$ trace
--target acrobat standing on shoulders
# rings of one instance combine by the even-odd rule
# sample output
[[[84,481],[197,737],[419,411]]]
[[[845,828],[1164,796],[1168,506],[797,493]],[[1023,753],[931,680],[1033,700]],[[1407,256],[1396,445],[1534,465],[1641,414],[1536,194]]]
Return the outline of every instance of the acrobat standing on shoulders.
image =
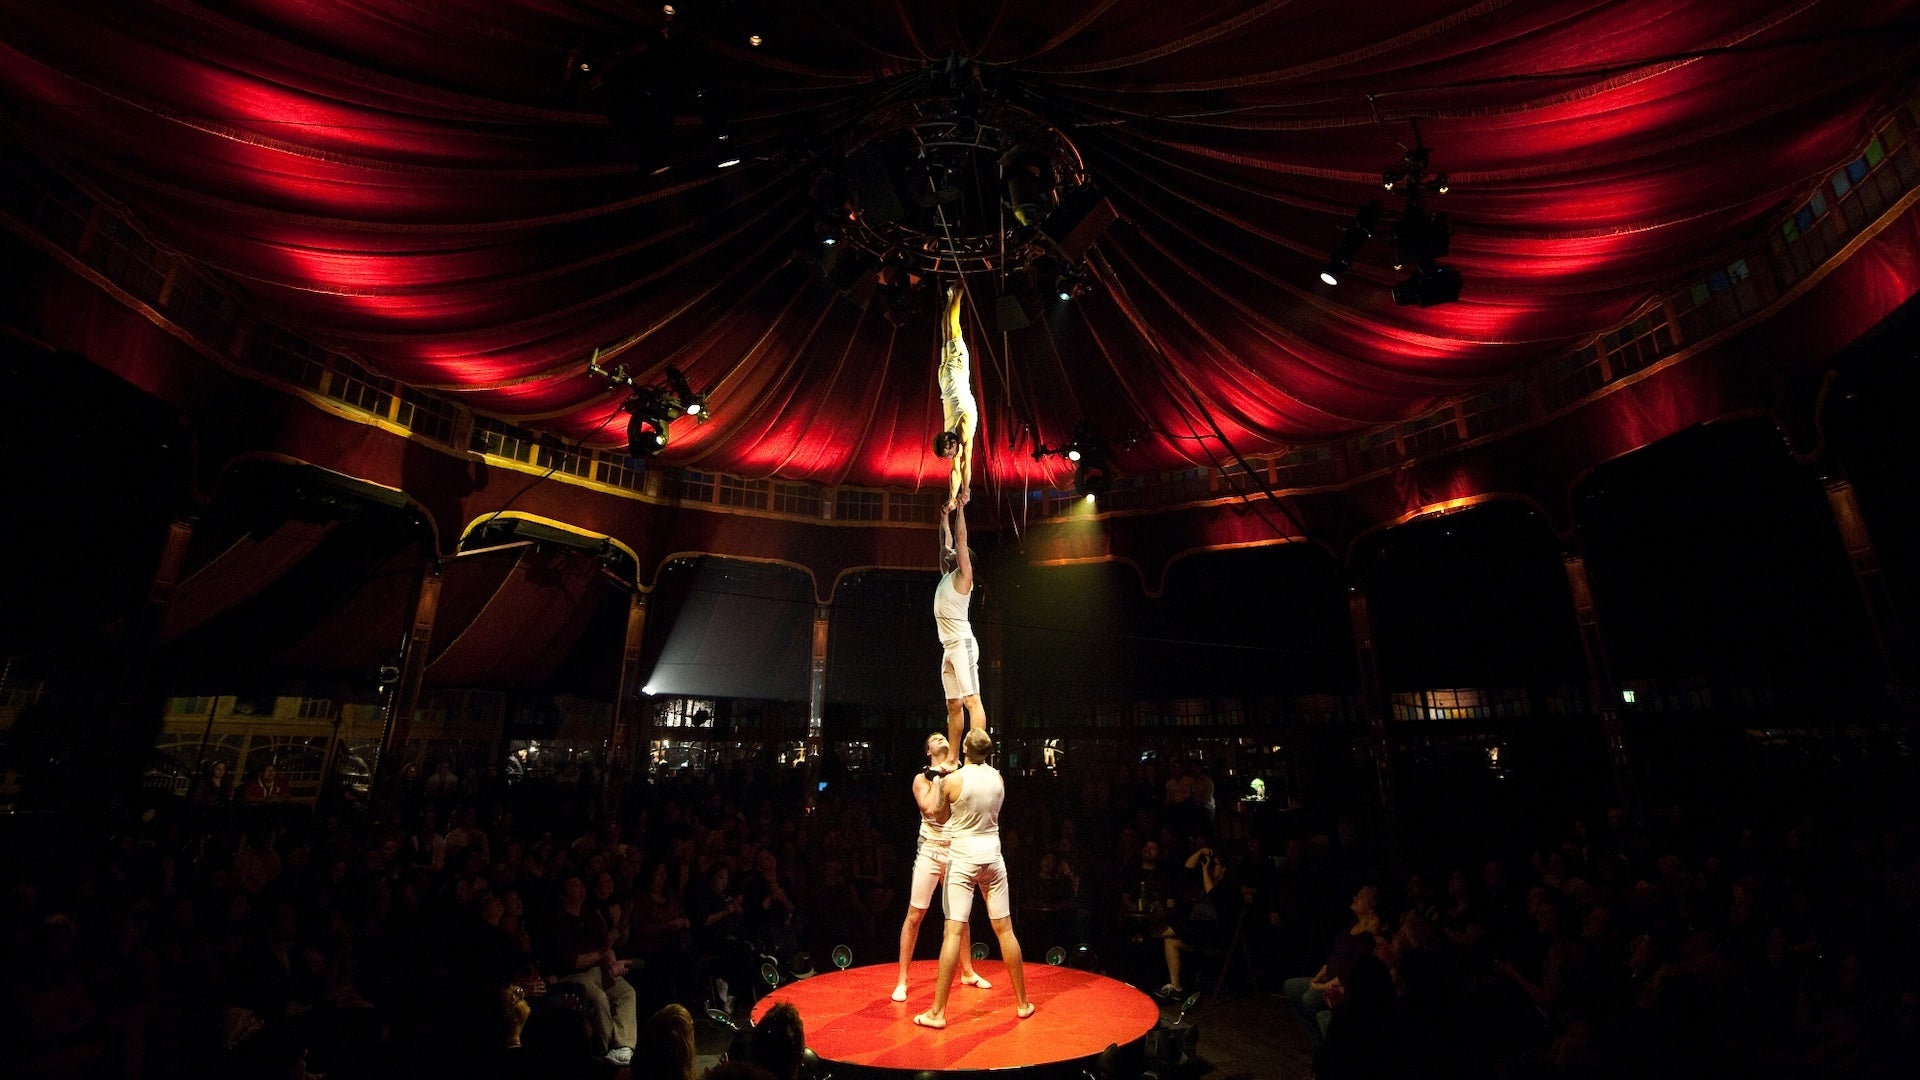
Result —
[[[961,324],[962,292],[958,281],[948,285],[943,323],[945,334],[938,369],[944,427],[933,439],[933,449],[938,456],[952,461],[946,510],[953,510],[965,504],[969,497],[973,443],[978,424],[978,410],[971,386],[970,355],[962,335]]]
[[[943,650],[940,673],[948,709],[948,745],[961,746],[965,730],[987,731],[987,720],[980,694],[978,643],[969,623],[969,608],[974,581],[965,512],[962,508],[950,511],[956,525],[949,527],[949,511],[942,509],[939,527],[943,575],[936,587],[933,608],[938,634]]]

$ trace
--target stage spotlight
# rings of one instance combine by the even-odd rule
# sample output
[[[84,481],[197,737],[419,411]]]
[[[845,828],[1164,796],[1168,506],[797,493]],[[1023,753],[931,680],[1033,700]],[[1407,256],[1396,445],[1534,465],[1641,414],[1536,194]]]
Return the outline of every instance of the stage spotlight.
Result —
[[[978,941],[973,943],[971,954],[972,959],[976,961],[987,959],[989,951],[987,943]]]
[[[831,954],[831,959],[837,970],[845,970],[851,965],[853,957],[849,947],[843,944],[834,947]]]
[[[1393,301],[1399,305],[1416,305],[1423,308],[1456,301],[1460,296],[1463,283],[1460,273],[1451,267],[1437,266],[1430,272],[1417,272],[1392,290]]]
[[[1327,266],[1320,274],[1320,280],[1329,285],[1338,285],[1341,278],[1364,243],[1374,235],[1385,207],[1376,199],[1360,209],[1346,229],[1340,244],[1330,255]]]
[[[1082,452],[1076,447],[1069,447],[1066,452],[1067,459],[1071,462],[1078,463],[1082,458]]]
[[[1076,264],[1066,268],[1054,280],[1054,290],[1059,300],[1069,301],[1084,295],[1091,290],[1091,283],[1087,276],[1084,264]]]
[[[669,421],[657,398],[647,395],[636,395],[622,406],[632,413],[627,426],[628,453],[630,457],[643,459],[652,457],[667,446],[669,439]]]
[[[1063,966],[1066,958],[1066,952],[1064,948],[1059,946],[1054,946],[1047,951],[1044,958],[1046,963],[1051,966]]]

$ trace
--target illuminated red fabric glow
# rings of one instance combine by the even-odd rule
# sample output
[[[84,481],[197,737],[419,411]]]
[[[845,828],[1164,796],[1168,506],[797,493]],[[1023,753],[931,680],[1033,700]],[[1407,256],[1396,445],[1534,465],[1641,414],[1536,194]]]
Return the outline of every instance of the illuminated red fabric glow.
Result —
[[[640,53],[662,33],[660,5],[503,0],[429,6],[402,0],[84,0],[58,4],[0,0],[0,104],[16,133],[128,204],[159,240],[236,283],[260,312],[403,382],[443,393],[480,411],[607,448],[622,444],[618,393],[584,374],[586,356],[607,346],[648,377],[672,363],[712,394],[716,423],[677,425],[666,463],[831,484],[932,485],[945,473],[926,445],[938,422],[931,320],[893,329],[876,306],[860,311],[789,260],[792,235],[811,212],[806,173],[780,154],[798,132],[829,129],[868,108],[880,80],[964,54],[1070,134],[1123,219],[1097,245],[1095,289],[1013,354],[976,319],[972,328],[991,482],[1006,490],[1063,480],[1065,465],[1031,457],[1033,436],[1057,446],[1082,419],[1103,433],[1148,432],[1118,463],[1128,471],[1218,464],[1232,450],[1254,455],[1403,418],[1574,346],[1742,250],[1854,153],[1920,70],[1911,6],[1896,0],[1622,0],[1544,4],[1419,0],[1358,10],[1348,2],[1070,0],[932,5],[849,1],[748,5],[761,48],[734,34],[710,44],[731,85],[740,168],[651,172],[568,72],[578,56]],[[1460,302],[1424,310],[1392,306],[1388,245],[1376,240],[1337,291],[1315,280],[1343,228],[1411,138],[1411,117],[1452,182],[1453,256],[1468,285]]]

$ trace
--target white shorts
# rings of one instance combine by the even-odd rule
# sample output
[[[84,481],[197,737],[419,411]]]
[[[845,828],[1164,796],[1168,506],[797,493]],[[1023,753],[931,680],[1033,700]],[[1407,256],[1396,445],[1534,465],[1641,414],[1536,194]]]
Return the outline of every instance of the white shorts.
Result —
[[[931,841],[922,837],[919,842],[913,866],[911,889],[909,902],[912,908],[923,911],[929,908],[935,889],[945,879],[951,859],[949,842],[943,841]]]
[[[947,920],[964,922],[969,918],[974,892],[981,891],[985,899],[986,911],[990,919],[1004,919],[1010,915],[1010,898],[1003,855],[996,855],[987,860],[954,859],[948,870],[944,895]]]
[[[970,636],[960,642],[945,648],[941,665],[941,678],[946,698],[950,700],[962,699],[980,693],[978,668],[979,650],[977,639]]]

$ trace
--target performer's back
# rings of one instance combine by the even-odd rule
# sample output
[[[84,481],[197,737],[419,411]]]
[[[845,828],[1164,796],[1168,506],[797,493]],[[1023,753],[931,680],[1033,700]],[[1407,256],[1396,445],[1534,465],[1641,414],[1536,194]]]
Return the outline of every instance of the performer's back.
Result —
[[[973,859],[989,858],[999,855],[998,815],[1004,800],[1005,790],[1001,775],[992,766],[969,762],[956,775],[961,779],[962,793],[954,800],[946,825],[946,834],[957,857]]]

